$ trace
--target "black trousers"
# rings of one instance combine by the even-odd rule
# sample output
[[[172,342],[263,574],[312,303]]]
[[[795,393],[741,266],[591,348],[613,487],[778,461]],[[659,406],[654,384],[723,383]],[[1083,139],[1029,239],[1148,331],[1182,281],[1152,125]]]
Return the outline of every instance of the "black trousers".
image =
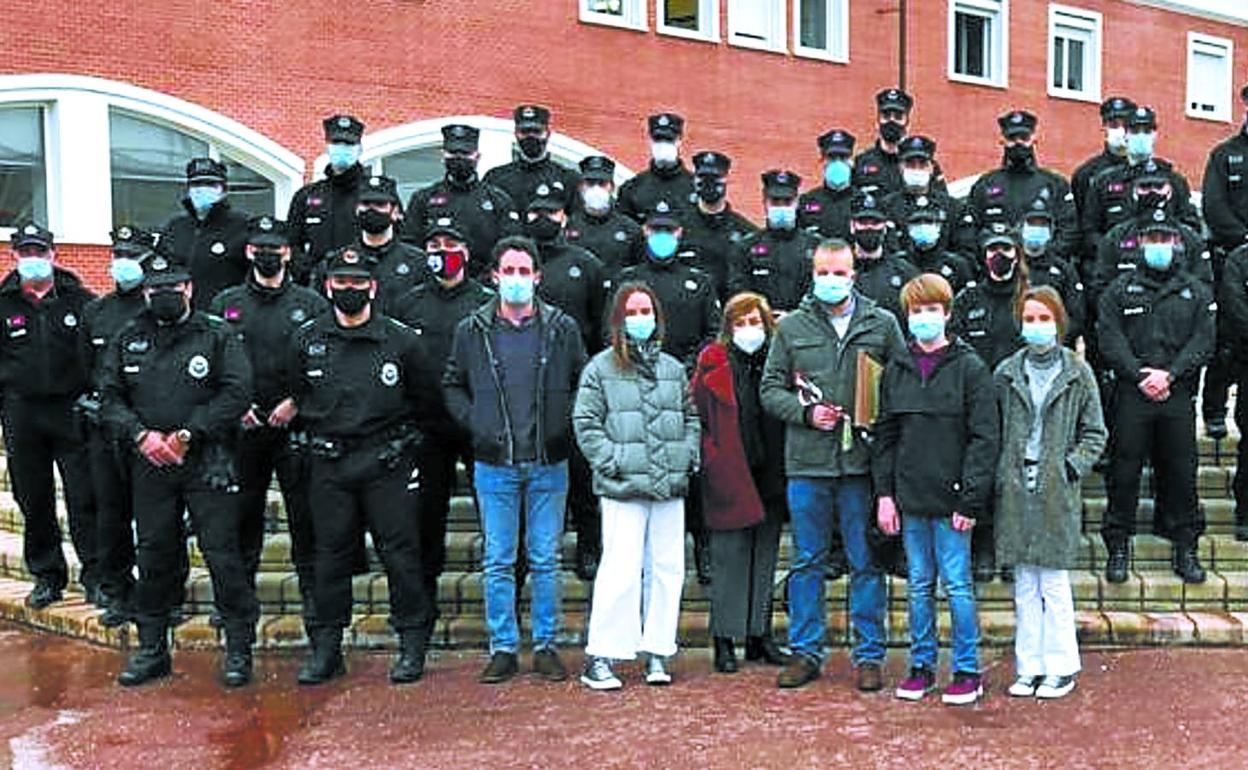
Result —
[[[455,491],[458,462],[463,462],[468,476],[469,487],[472,488],[473,457],[470,439],[460,434],[436,432],[426,435],[417,453],[420,485],[417,523],[420,545],[423,579],[431,601],[436,601],[438,580],[445,569],[446,557],[446,538],[451,498]]]
[[[70,536],[82,568],[81,581],[85,588],[98,585],[96,546],[96,519],[87,452],[76,425],[72,398],[28,399],[8,392],[4,399],[2,417],[8,469],[15,499],[24,517],[24,558],[27,569],[37,581],[64,588],[68,581],[68,568],[62,549],[62,533],[57,521],[53,465],[59,470],[65,494]]]
[[[283,500],[291,542],[291,558],[298,578],[301,593],[311,592],[314,582],[315,541],[308,501],[308,459],[306,453],[291,448],[289,431],[263,426],[243,431],[237,444],[237,455],[240,489],[238,495],[240,548],[244,565],[250,580],[254,583],[263,550],[267,493],[272,477],[276,474]]]
[[[431,598],[425,583],[416,513],[419,509],[420,487],[416,452],[412,452],[393,467],[387,467],[376,458],[377,450],[361,449],[336,460],[313,456],[310,463],[310,502],[315,538],[315,599],[319,624],[330,629],[342,629],[350,624],[352,605],[352,576],[357,553],[357,534],[367,525],[387,574],[391,625],[400,633],[425,630],[431,614]]]
[[[1233,488],[1235,499],[1235,525],[1240,526],[1248,525],[1248,440],[1240,439],[1237,450],[1237,465],[1233,483]],[[1248,371],[1240,364],[1238,376],[1238,393],[1237,398],[1234,415],[1234,420],[1242,435],[1248,428]]]
[[[181,564],[186,560],[186,538],[182,522],[184,510],[189,510],[198,545],[210,572],[215,606],[222,619],[228,642],[232,646],[249,646],[254,642],[258,608],[255,590],[246,572],[239,544],[239,514],[237,494],[211,489],[206,486],[193,449],[185,465],[174,468],[157,468],[135,452],[130,461],[133,484],[133,507],[136,523],[139,576],[135,592],[135,609],[141,636],[145,641],[167,628],[169,612],[183,601],[185,587]]]
[[[1161,403],[1150,402],[1133,384],[1119,383],[1115,391],[1112,431],[1114,438],[1110,460],[1110,483],[1107,487],[1108,505],[1102,536],[1107,546],[1124,545],[1134,533],[1141,474],[1146,460],[1152,465],[1155,502],[1154,532],[1180,545],[1193,544],[1205,530],[1205,522],[1196,495],[1197,456],[1194,393],[1177,383],[1169,399]]]
[[[122,453],[125,449],[98,427],[93,427],[90,432],[87,448],[90,474],[96,508],[96,548],[100,586],[108,597],[125,600],[131,596],[134,584],[135,551],[130,473]]]
[[[1205,369],[1201,401],[1201,412],[1206,421],[1213,419],[1226,417],[1230,385],[1237,380],[1237,375],[1233,353],[1227,332],[1223,327],[1227,322],[1224,315],[1218,314],[1217,321],[1215,354]]]
[[[577,534],[578,550],[599,554],[602,548],[601,513],[598,499],[592,492],[592,470],[578,447],[574,447],[569,457],[569,487],[567,500],[568,512],[572,527]]]

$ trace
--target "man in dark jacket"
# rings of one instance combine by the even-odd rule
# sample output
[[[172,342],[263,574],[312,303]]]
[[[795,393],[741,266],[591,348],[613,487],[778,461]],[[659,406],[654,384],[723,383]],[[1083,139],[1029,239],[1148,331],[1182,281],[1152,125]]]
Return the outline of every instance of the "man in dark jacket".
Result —
[[[580,162],[581,177],[579,188],[580,205],[572,207],[564,233],[567,242],[586,248],[601,260],[608,277],[612,277],[625,267],[635,264],[639,255],[640,227],[634,220],[620,212],[615,204],[615,162],[604,156],[588,156]]]
[[[1030,286],[1052,286],[1061,297],[1067,316],[1065,339],[1059,342],[1072,346],[1085,329],[1085,296],[1084,285],[1070,255],[1058,253],[1053,246],[1052,238],[1055,223],[1050,200],[1042,196],[1033,202],[1020,223],[1019,240],[1028,266]]]
[[[521,510],[525,514],[526,546],[532,582],[534,667],[543,678],[554,681],[566,680],[566,671],[554,647],[559,617],[559,550],[568,484],[567,460],[571,449],[571,409],[580,371],[586,359],[580,331],[571,316],[536,299],[535,288],[542,268],[538,248],[529,238],[511,237],[500,240],[491,256],[500,296],[458,324],[443,380],[447,409],[459,425],[472,436],[477,494],[485,538],[484,571],[485,614],[490,636],[491,658],[478,680],[490,684],[505,682],[518,672],[519,629],[517,620],[515,566]]]
[[[425,276],[425,255],[415,246],[399,239],[397,222],[402,214],[396,183],[392,178],[381,176],[370,176],[361,184],[355,209],[359,234],[351,246],[367,261],[379,288],[375,303],[378,310],[389,313],[389,304],[419,283]],[[319,293],[325,293],[319,277],[313,287]]]
[[[1223,278],[1217,298],[1219,306],[1218,317],[1230,333],[1227,341],[1233,370],[1237,378],[1238,392],[1248,394],[1248,243],[1233,251],[1226,259],[1223,269]],[[1233,483],[1235,499],[1235,536],[1238,541],[1248,541],[1248,441],[1241,440],[1238,444],[1236,472]],[[1242,433],[1248,430],[1248,397],[1241,397],[1237,399],[1234,418]]]
[[[852,657],[858,669],[858,687],[863,690],[880,690],[885,640],[883,625],[885,594],[883,573],[872,557],[868,536],[872,516],[868,448],[865,434],[853,427],[860,417],[853,414],[861,355],[885,365],[906,351],[895,317],[853,289],[854,267],[852,250],[844,241],[830,240],[821,244],[813,258],[812,295],[781,321],[772,341],[760,385],[761,406],[786,424],[785,460],[795,548],[788,589],[790,646],[794,654],[778,678],[779,687],[800,687],[818,678],[822,661],[826,614],[824,574],[832,528],[840,526],[850,563],[850,611],[856,642]]]
[[[910,95],[898,88],[888,88],[876,93],[878,139],[872,147],[859,154],[854,160],[853,185],[856,190],[882,198],[903,188],[903,182],[898,149],[909,128],[914,101]],[[937,190],[945,191],[945,184],[939,165],[934,163],[932,183]]]
[[[819,239],[797,226],[797,200],[801,177],[790,171],[772,170],[762,173],[762,195],[766,213],[766,228],[750,234],[739,243],[732,256],[728,278],[728,296],[743,291],[753,291],[766,297],[774,311],[787,312],[794,310],[808,293],[810,285],[810,259]]]
[[[514,133],[519,155],[512,162],[492,169],[484,175],[483,182],[501,189],[510,196],[517,212],[523,212],[527,210],[534,191],[542,184],[550,185],[558,181],[569,192],[577,190],[579,179],[577,171],[558,164],[550,156],[548,145],[551,134],[550,127],[551,114],[548,108],[533,104],[523,104],[514,109]]]
[[[1082,217],[1091,182],[1100,172],[1108,168],[1126,164],[1126,117],[1135,110],[1137,105],[1130,100],[1122,97],[1111,97],[1102,102],[1100,109],[1101,122],[1105,135],[1104,149],[1081,164],[1071,176],[1071,190],[1074,200],[1077,216]],[[1080,249],[1080,263],[1086,258],[1091,258],[1092,254],[1086,254]]]
[[[818,137],[817,144],[822,161],[820,184],[801,195],[798,202],[798,227],[819,237],[848,239],[849,234],[850,203],[854,192],[852,185],[852,156],[856,138],[846,130],[833,129]]]
[[[851,219],[851,239],[855,260],[855,285],[858,291],[897,317],[901,317],[899,293],[905,283],[918,274],[917,268],[906,260],[902,254],[890,252],[887,242],[890,237],[888,220],[882,208],[880,199],[871,194],[855,195]]]
[[[173,218],[164,226],[156,248],[168,258],[187,265],[197,288],[193,303],[196,309],[206,309],[219,291],[242,281],[248,269],[244,252],[248,215],[232,209],[227,198],[227,173],[225,164],[205,157],[192,159],[186,166],[187,196],[181,201],[186,213]]]
[[[355,207],[358,190],[368,174],[359,161],[364,124],[351,115],[332,115],[323,120],[328,164],[324,170],[325,177],[302,187],[292,198],[287,217],[291,240],[295,250],[290,274],[296,283],[307,284],[312,268],[331,251],[349,245],[356,237]]]
[[[900,232],[898,239],[901,248],[898,255],[913,266],[920,273],[937,273],[948,281],[955,294],[975,279],[975,272],[970,262],[963,256],[946,249],[948,227],[955,223],[950,220],[946,210],[917,200],[915,207],[906,218],[897,222]]]
[[[733,208],[727,199],[727,177],[731,167],[731,158],[719,152],[705,151],[694,154],[694,185],[697,202],[683,216],[682,254],[690,255],[688,262],[711,276],[714,283],[716,296],[721,303],[727,300],[731,265],[740,246],[746,238],[757,232],[758,228]]]
[[[684,119],[675,113],[659,113],[649,117],[647,123],[651,152],[650,167],[630,179],[620,188],[618,204],[620,211],[641,224],[661,199],[681,213],[694,205],[693,178],[680,156]]]
[[[891,248],[897,248],[900,234],[915,211],[921,208],[938,209],[943,215],[941,250],[957,252],[969,259],[974,257],[976,250],[974,229],[966,222],[962,204],[934,183],[936,142],[928,137],[915,135],[906,137],[898,148],[902,185],[899,190],[881,198],[880,205],[886,217],[896,228],[889,239]]]

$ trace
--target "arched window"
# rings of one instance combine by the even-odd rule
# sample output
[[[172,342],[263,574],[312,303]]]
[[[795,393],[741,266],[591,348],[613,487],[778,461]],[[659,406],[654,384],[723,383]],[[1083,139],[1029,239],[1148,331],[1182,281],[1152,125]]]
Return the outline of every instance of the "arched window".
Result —
[[[0,234],[28,216],[45,222],[61,242],[105,245],[115,224],[126,223],[155,228],[177,213],[183,192],[185,163],[192,157],[207,155],[223,161],[229,170],[230,195],[236,206],[255,213],[284,212],[290,197],[302,183],[305,164],[298,156],[257,132],[225,116],[165,94],[99,78],[55,74],[0,76]]]

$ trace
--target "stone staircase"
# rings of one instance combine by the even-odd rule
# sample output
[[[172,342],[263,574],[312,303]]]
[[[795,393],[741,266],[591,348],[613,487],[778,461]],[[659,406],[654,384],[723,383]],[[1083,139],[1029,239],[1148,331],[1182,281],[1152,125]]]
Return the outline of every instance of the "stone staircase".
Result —
[[[1153,535],[1136,536],[1129,580],[1120,586],[1105,582],[1102,572],[1106,552],[1097,533],[1105,510],[1104,483],[1098,476],[1090,477],[1084,487],[1084,541],[1078,567],[1072,576],[1081,640],[1086,644],[1127,645],[1170,643],[1232,645],[1243,644],[1248,623],[1248,543],[1237,543],[1232,536],[1234,502],[1231,490],[1235,452],[1235,438],[1218,443],[1200,440],[1199,496],[1208,521],[1208,533],[1201,543],[1201,555],[1210,577],[1204,585],[1186,586],[1170,570],[1170,545]],[[460,493],[453,500],[449,524],[447,565],[437,595],[441,615],[432,642],[442,648],[482,648],[486,645],[481,564],[483,542],[474,507],[461,478]],[[0,475],[0,617],[113,646],[127,647],[133,641],[133,627],[107,629],[98,624],[97,612],[71,590],[65,601],[37,613],[21,605],[32,584],[21,559],[22,520],[4,473]],[[258,639],[261,647],[281,649],[306,645],[299,617],[300,596],[289,556],[290,544],[278,494],[272,491],[269,514],[277,530],[267,536],[257,586],[262,612]],[[354,578],[355,619],[346,639],[355,648],[392,647],[395,641],[387,622],[388,596],[386,579],[374,557],[372,572]],[[219,634],[206,622],[213,602],[209,576],[192,539],[192,572],[186,594],[186,607],[193,617],[176,631],[175,642],[184,647],[216,646]],[[576,646],[583,643],[591,587],[572,572],[576,535],[570,532],[563,536],[564,642]],[[998,581],[977,586],[984,644],[1009,644],[1013,639],[1014,616],[1011,584]],[[690,570],[686,583],[680,627],[682,645],[708,645],[709,596]],[[905,580],[889,577],[887,627],[890,645],[908,644]],[[829,582],[829,643],[848,644],[847,579]],[[781,599],[792,545],[786,528],[776,578],[775,630],[782,640],[787,623]],[[1151,499],[1141,503],[1138,532],[1151,532]],[[71,566],[71,588],[77,576],[77,563],[67,537],[65,552]],[[528,587],[521,593],[522,629],[527,627]],[[941,635],[948,638],[948,613],[941,611]],[[1146,472],[1141,495],[1151,495],[1151,480]]]

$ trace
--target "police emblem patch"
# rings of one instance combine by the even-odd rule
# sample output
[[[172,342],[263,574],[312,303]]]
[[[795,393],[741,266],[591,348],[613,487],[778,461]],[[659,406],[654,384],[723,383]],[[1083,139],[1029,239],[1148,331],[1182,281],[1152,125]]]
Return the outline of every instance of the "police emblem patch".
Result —
[[[482,201],[481,205],[481,209],[485,211],[491,211],[495,208],[492,200],[487,199]]]
[[[294,308],[290,313],[290,320],[296,323],[301,323],[305,321],[307,317],[306,311],[302,308]]]
[[[210,369],[208,360],[205,356],[198,354],[190,358],[187,368],[187,371],[190,376],[198,380],[203,379],[208,375]]]
[[[324,356],[327,352],[326,344],[321,342],[313,342],[307,348],[307,353],[311,356]]]
[[[397,365],[392,362],[387,362],[383,364],[380,373],[380,380],[382,384],[388,387],[393,387],[399,383],[399,370]]]
[[[63,319],[63,325],[69,328],[75,328],[78,324],[78,320],[75,314],[71,313],[67,313]]]
[[[693,280],[687,280],[684,285],[687,290],[691,291],[695,291],[699,288],[699,284]]]
[[[617,231],[614,235],[614,239],[618,242],[624,242],[628,240],[627,234],[623,231]]]
[[[890,278],[890,284],[894,287],[899,287],[902,285],[902,281],[901,276],[895,275]]]
[[[216,242],[211,245],[210,250],[214,255],[221,255],[225,253],[226,247],[224,243],[220,242]]]
[[[579,278],[581,276],[582,272],[579,266],[574,265],[569,268],[568,273],[569,277],[575,279]]]
[[[399,263],[396,267],[396,273],[399,275],[406,275],[410,273],[410,268],[408,264],[404,262],[405,263]]]

